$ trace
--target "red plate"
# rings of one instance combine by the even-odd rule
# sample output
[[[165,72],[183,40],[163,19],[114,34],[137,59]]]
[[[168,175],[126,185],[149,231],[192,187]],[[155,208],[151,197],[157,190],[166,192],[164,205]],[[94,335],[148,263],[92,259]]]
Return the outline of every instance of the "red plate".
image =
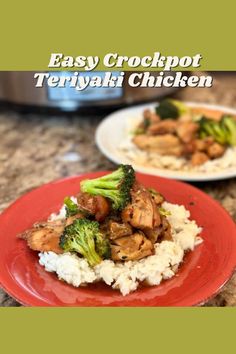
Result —
[[[191,217],[197,221],[198,225],[203,227],[202,237],[205,241],[192,252],[188,253],[176,276],[171,279],[165,281],[158,286],[142,288],[124,297],[118,292],[103,284],[92,285],[85,288],[75,288],[58,280],[55,274],[46,272],[39,264],[37,253],[30,250],[24,241],[16,238],[17,234],[30,227],[34,222],[47,219],[49,215],[59,209],[66,195],[74,195],[78,192],[80,181],[85,178],[94,178],[102,175],[106,172],[100,172],[70,178],[50,183],[32,191],[19,199],[0,216],[0,278],[0,284],[9,294],[23,304],[33,306],[189,306],[201,304],[218,292],[232,274],[236,265],[236,229],[235,224],[223,208],[208,196],[192,186],[176,181],[137,173],[138,180],[146,186],[158,189],[170,202],[184,205],[191,213]]]

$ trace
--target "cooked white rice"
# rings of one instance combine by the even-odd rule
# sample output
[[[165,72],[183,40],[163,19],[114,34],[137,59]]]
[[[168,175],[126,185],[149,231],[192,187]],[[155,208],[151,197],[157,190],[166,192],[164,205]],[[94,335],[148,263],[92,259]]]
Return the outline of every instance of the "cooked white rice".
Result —
[[[175,171],[202,172],[217,172],[221,171],[225,169],[230,170],[235,170],[236,166],[236,147],[230,147],[226,149],[226,151],[222,157],[212,160],[206,162],[199,166],[192,166],[189,160],[183,157],[176,157],[172,155],[166,155],[164,156],[154,152],[150,152],[139,149],[132,141],[132,133],[137,126],[141,119],[133,119],[129,121],[128,120],[125,134],[125,138],[120,145],[119,149],[119,153],[127,159],[132,164],[147,167],[152,167],[162,169],[167,169]]]
[[[108,285],[115,289],[119,289],[124,296],[137,289],[139,283],[145,281],[152,285],[158,285],[163,279],[167,279],[173,277],[184,257],[184,252],[188,250],[194,250],[195,246],[202,242],[199,236],[201,229],[194,220],[189,220],[190,212],[183,206],[164,202],[162,206],[172,214],[167,217],[172,227],[173,241],[163,241],[155,245],[155,254],[138,261],[129,261],[122,263],[116,263],[111,260],[105,260],[93,268],[89,266],[88,262],[84,259],[70,253],[65,253],[60,255],[50,252],[39,253],[39,263],[49,272],[55,272],[59,278],[76,287],[90,283],[99,281],[103,281]],[[52,214],[50,218],[52,220],[60,219],[65,217],[65,209],[63,206],[59,214]]]

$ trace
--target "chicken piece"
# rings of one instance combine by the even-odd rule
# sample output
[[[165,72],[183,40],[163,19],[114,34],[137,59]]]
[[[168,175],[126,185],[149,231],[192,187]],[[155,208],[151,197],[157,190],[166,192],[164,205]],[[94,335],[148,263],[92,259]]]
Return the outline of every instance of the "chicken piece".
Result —
[[[184,154],[188,155],[192,155],[194,152],[201,151],[203,152],[207,150],[208,146],[208,143],[203,139],[196,139],[194,140],[189,142],[184,145]]]
[[[79,209],[80,209],[91,215],[95,216],[95,219],[100,222],[104,220],[109,213],[110,211],[110,205],[107,199],[102,196],[94,196],[87,193],[82,193],[82,192],[77,195],[77,200]]]
[[[147,109],[145,110],[144,110],[143,114],[144,120],[147,120],[151,123],[149,124],[154,124],[160,121],[160,118],[157,114],[152,112],[151,110]]]
[[[176,131],[178,136],[184,143],[188,143],[192,141],[195,137],[198,130],[199,130],[199,126],[197,123],[193,122],[182,122],[178,124]]]
[[[65,220],[59,220],[54,222],[46,222],[35,224],[33,228],[26,231],[18,236],[18,237],[26,240],[29,247],[33,250],[41,252],[46,252],[50,251],[54,252],[58,254],[63,253],[63,251],[59,245],[60,237],[64,230],[65,226]]]
[[[194,140],[193,144],[195,148],[196,151],[206,151],[208,147],[208,144],[206,140],[204,139],[198,139]]]
[[[149,190],[150,192],[153,200],[157,206],[161,206],[161,205],[165,200],[164,196],[160,193],[154,190],[150,189]]]
[[[95,219],[100,222],[104,220],[109,213],[110,211],[110,205],[107,199],[102,196],[95,196],[96,204],[96,208]]]
[[[177,121],[176,121],[172,119],[165,119],[165,120],[152,124],[148,127],[147,132],[151,135],[159,135],[166,134],[170,133],[170,134],[175,132],[178,124]]]
[[[203,139],[196,139],[184,145],[184,153],[187,155],[192,155],[193,153],[198,151],[205,152],[207,151],[208,147],[214,143],[214,138],[213,138],[209,136]]]
[[[112,245],[111,246],[111,257],[113,261],[119,261],[138,260],[153,254],[154,250],[154,248],[152,242],[145,237],[142,233],[138,232],[130,236],[126,236],[121,238],[116,239]]]
[[[195,140],[189,142],[185,144],[184,143],[183,150],[183,155],[192,155],[196,150],[195,143],[194,145]]]
[[[152,198],[151,193],[140,184],[135,182],[131,191],[131,201],[122,211],[121,215],[123,222],[130,223],[133,227],[141,230],[145,229],[152,229],[156,227],[161,224],[161,219],[159,211],[155,203]]]
[[[40,229],[48,227],[48,228],[53,229],[57,232],[59,233],[64,230],[65,224],[65,219],[60,219],[58,220],[52,221],[48,221],[38,222],[34,224],[32,228],[25,231],[17,236],[19,238],[27,240],[27,239],[33,230]]]
[[[161,216],[161,224],[157,227],[153,229],[149,230],[143,230],[143,231],[149,240],[154,244],[159,240],[157,239],[166,240],[173,240],[171,231],[171,227],[166,217],[165,216]]]
[[[172,241],[173,239],[171,230],[171,226],[169,222],[165,216],[162,216],[161,219],[161,229],[162,227],[161,236],[162,240]]]
[[[31,235],[27,238],[27,243],[29,247],[33,250],[42,252],[46,252],[50,251],[54,252],[58,254],[63,253],[63,250],[60,248],[59,243],[61,234],[59,234],[51,229],[49,228],[45,228],[41,229],[37,229],[33,231],[32,231]]]
[[[153,229],[144,229],[143,231],[145,235],[152,243],[153,244],[155,244],[157,241],[159,237],[160,239],[162,232],[162,227],[161,225],[157,227],[156,227]]]
[[[71,225],[74,221],[74,220],[82,218],[84,218],[84,214],[80,213],[76,213],[78,214],[71,216],[66,219],[66,223],[65,226],[67,226]]]
[[[141,132],[146,132],[149,126],[155,124],[160,121],[160,117],[154,113],[153,113],[148,109],[146,109],[143,113],[143,119],[138,126],[137,131],[140,135]]]
[[[178,118],[178,122],[187,122],[192,121],[193,118],[191,112],[189,111],[183,114],[180,114],[182,115]]]
[[[111,220],[109,221],[108,232],[108,237],[112,240],[126,236],[132,235],[133,231],[133,230],[130,224],[126,223],[122,223],[114,221],[115,220]]]
[[[207,137],[203,139],[198,139],[194,140],[194,143],[193,141],[195,148],[195,150],[200,151],[207,151],[207,150],[214,142],[214,138],[210,136],[208,137]]]
[[[195,107],[190,109],[193,115],[195,115],[204,116],[212,119],[215,120],[219,121],[221,118],[223,113],[221,112],[223,111],[216,110],[200,107]]]
[[[226,147],[215,142],[216,143],[214,143],[208,147],[207,152],[208,156],[212,159],[218,158],[222,156],[225,153]]]
[[[150,109],[145,109],[143,112],[143,118],[145,119],[149,119],[152,113]]]
[[[140,149],[152,152],[155,152],[161,155],[168,155],[181,156],[181,155],[183,151],[183,146],[178,137],[175,136],[171,134],[168,134],[156,136],[148,136],[144,134],[136,135],[133,139],[134,144],[138,146]]]
[[[206,153],[202,152],[195,152],[192,156],[191,160],[191,164],[194,166],[197,166],[202,164],[209,160],[209,158]]]

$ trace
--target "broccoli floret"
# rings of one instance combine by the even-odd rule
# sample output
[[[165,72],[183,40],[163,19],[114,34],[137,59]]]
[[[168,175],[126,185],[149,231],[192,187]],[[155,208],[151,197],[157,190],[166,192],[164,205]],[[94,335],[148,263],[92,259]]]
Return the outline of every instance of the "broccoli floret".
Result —
[[[226,115],[224,115],[219,122],[205,117],[202,117],[199,121],[200,128],[199,132],[199,136],[200,138],[204,138],[208,136],[212,136],[216,142],[217,142],[223,145],[227,145],[225,144],[236,146],[236,121],[233,117]]]
[[[89,220],[84,218],[85,219],[78,219],[74,220],[73,224],[66,227],[60,239],[60,246],[64,251],[69,252],[76,252],[80,254],[87,259],[88,263],[92,266],[94,266],[102,261],[102,258],[96,250],[96,246],[100,252],[101,245],[99,240],[99,245],[96,245],[96,239],[100,233],[99,226],[98,222]]]
[[[227,143],[225,131],[222,128],[220,123],[211,119],[204,117],[202,117],[199,121],[199,127],[200,125],[199,133],[199,137],[202,138],[209,136],[213,137],[215,141],[223,145]]]
[[[232,146],[236,146],[236,121],[233,117],[226,115],[224,116],[223,116],[220,122],[220,125],[223,130],[225,134],[225,138],[227,143]]]
[[[171,214],[171,212],[162,207],[159,207],[159,211],[160,215],[165,216],[170,216]]]
[[[170,118],[176,119],[188,111],[188,109],[186,105],[179,101],[171,99],[166,99],[162,101],[161,101],[157,107],[155,108],[156,112],[160,117],[161,119],[165,119]]]
[[[66,207],[66,217],[74,216],[75,215],[79,212],[78,205],[72,201],[70,197],[66,197],[64,200],[64,203]]]
[[[127,205],[130,200],[130,190],[135,180],[135,173],[133,168],[129,165],[120,165],[118,169],[111,173],[99,178],[81,181],[81,188],[82,192],[85,192],[94,195],[100,195],[109,199],[112,201],[112,206],[114,210],[121,210]]]

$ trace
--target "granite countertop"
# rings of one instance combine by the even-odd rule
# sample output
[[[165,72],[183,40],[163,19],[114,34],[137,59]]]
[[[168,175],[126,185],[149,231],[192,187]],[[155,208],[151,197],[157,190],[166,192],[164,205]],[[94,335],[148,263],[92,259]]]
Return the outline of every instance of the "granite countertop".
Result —
[[[0,192],[0,211],[4,210],[8,205],[21,195],[42,184],[60,178],[85,172],[115,168],[114,165],[101,154],[95,145],[94,134],[96,128],[104,115],[94,116],[60,115],[22,114],[8,110],[0,113]],[[213,88],[187,88],[176,93],[175,97],[183,100],[221,104],[236,108],[236,73],[213,73],[214,83]],[[194,184],[218,200],[227,210],[236,222],[236,178],[229,180],[212,182]],[[236,272],[232,278],[217,296],[205,305],[211,306],[236,306]],[[0,289],[0,306],[21,306],[17,302]]]

